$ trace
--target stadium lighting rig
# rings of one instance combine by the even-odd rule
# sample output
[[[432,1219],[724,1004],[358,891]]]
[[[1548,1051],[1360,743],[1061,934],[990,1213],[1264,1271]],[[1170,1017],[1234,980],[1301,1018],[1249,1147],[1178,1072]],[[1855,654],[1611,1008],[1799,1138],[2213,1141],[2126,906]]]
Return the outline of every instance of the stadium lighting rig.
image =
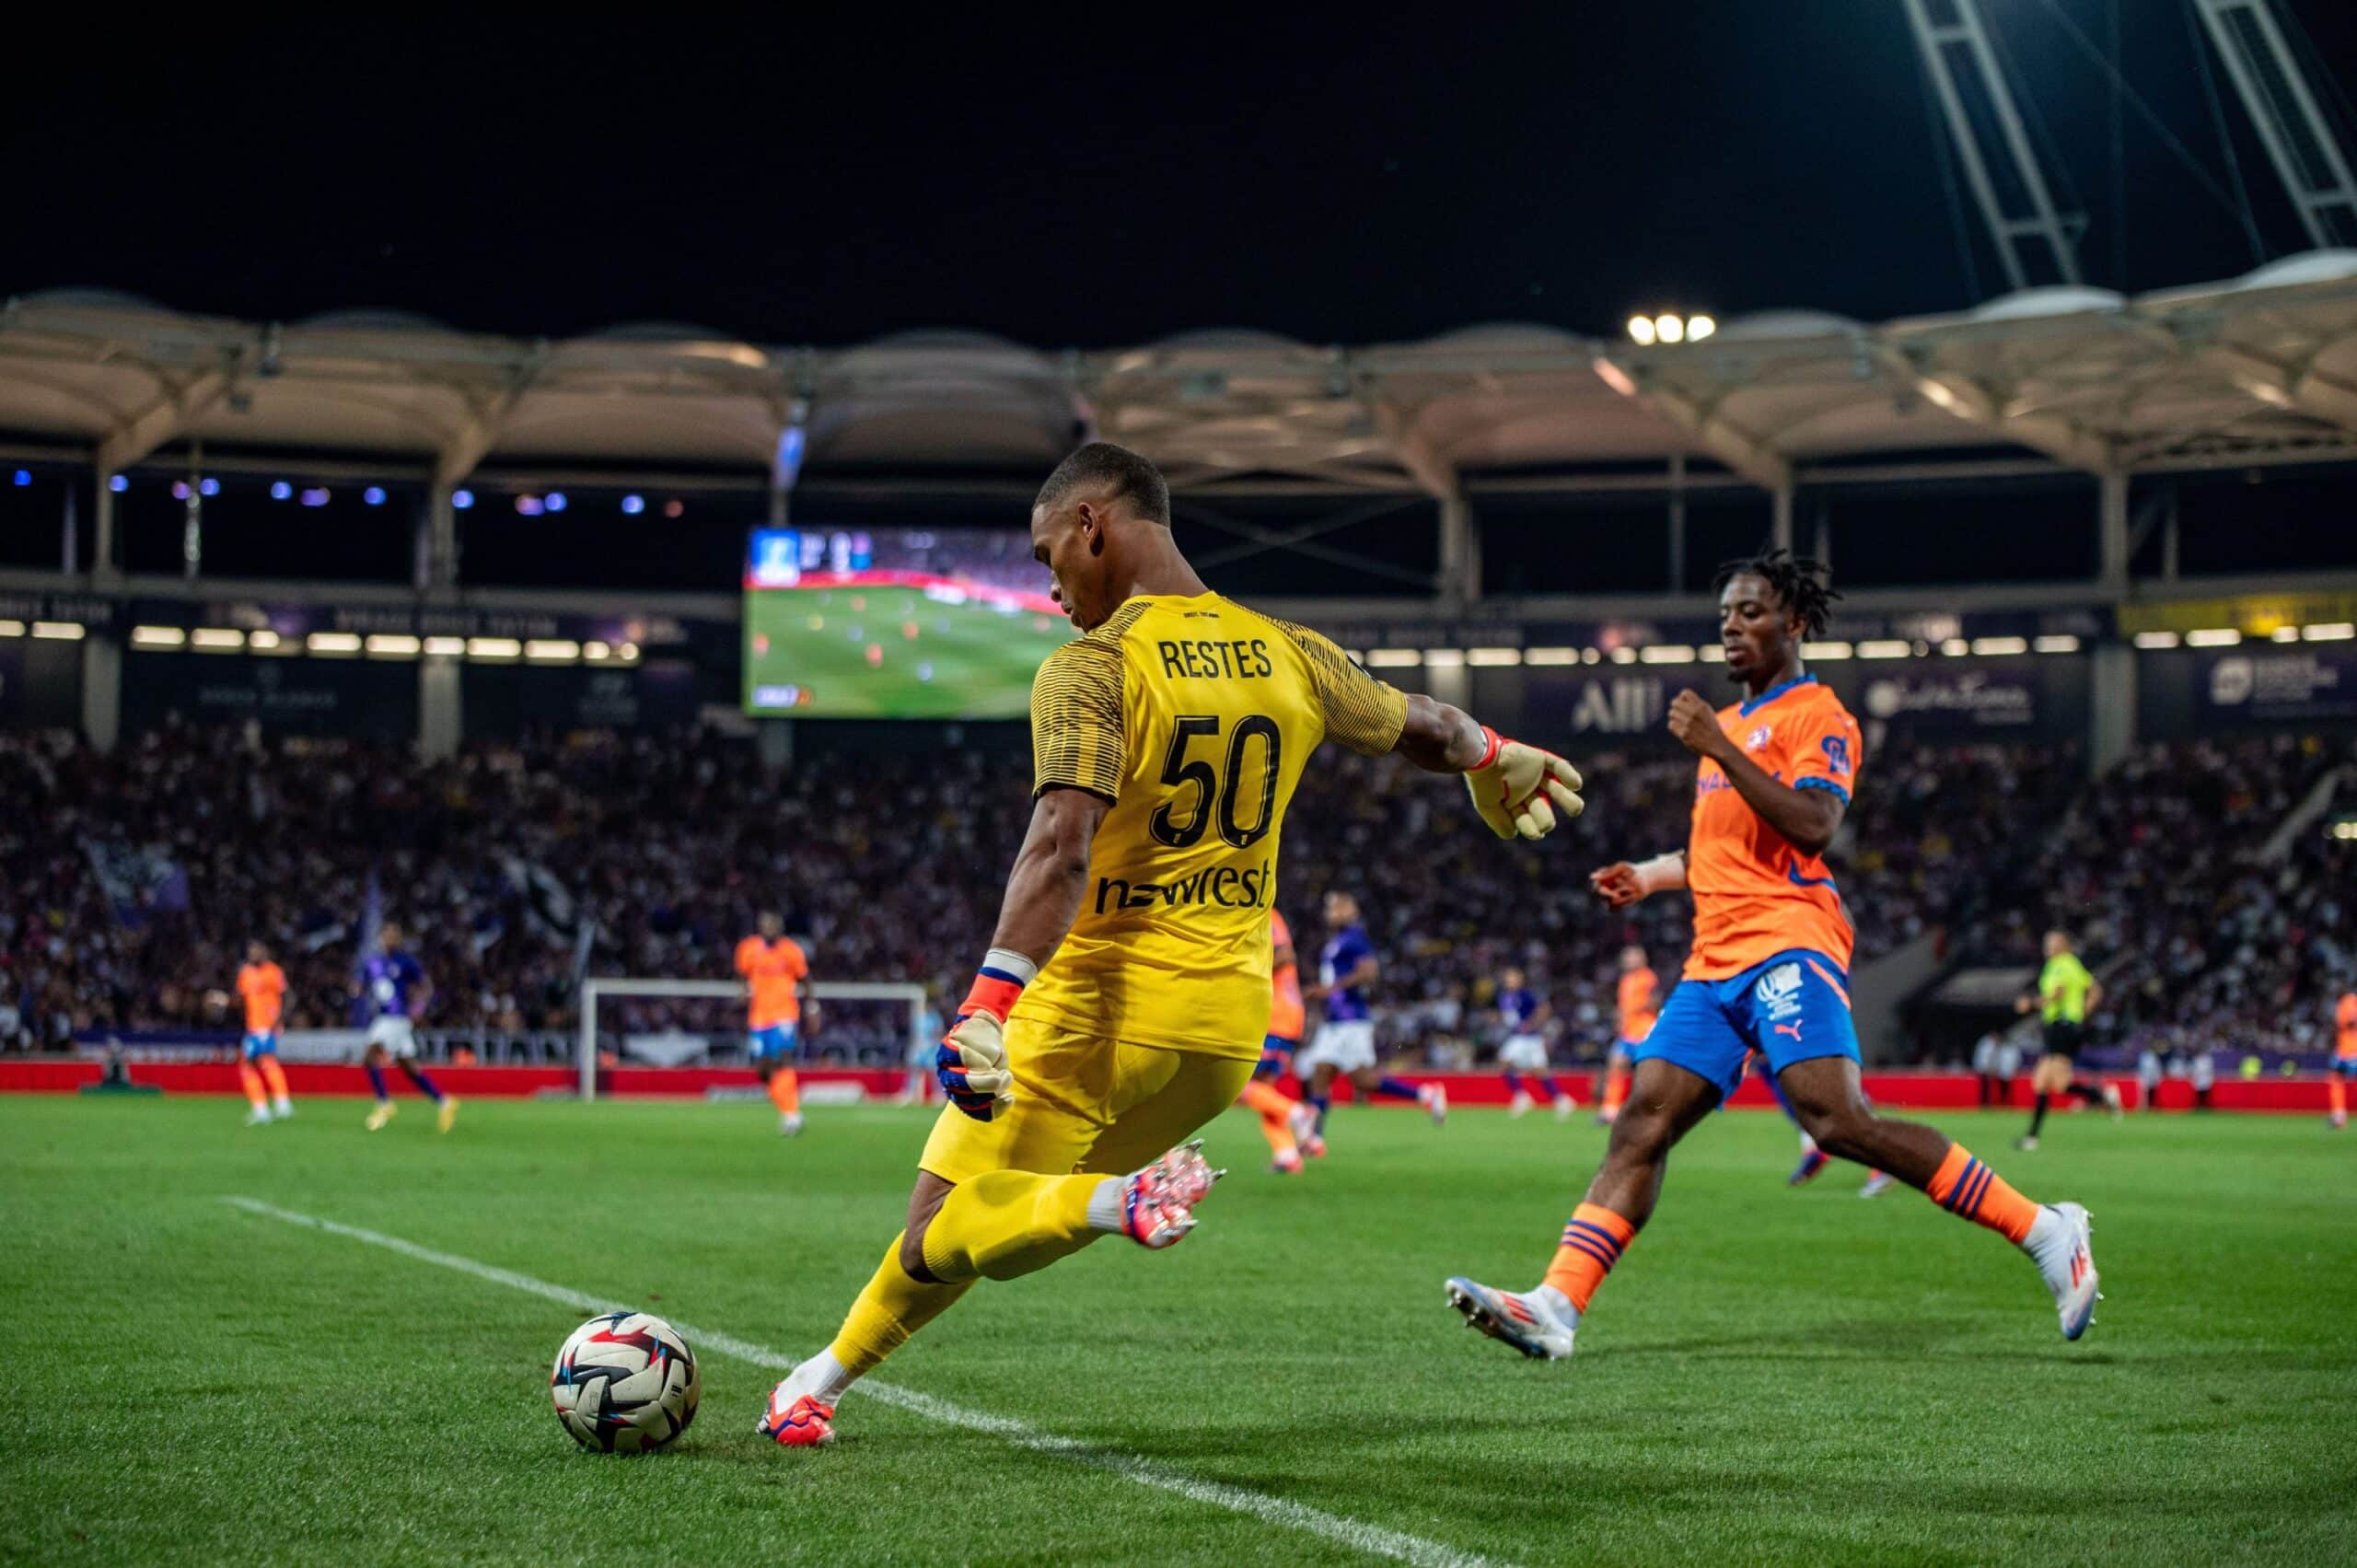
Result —
[[[1652,346],[1657,343],[1674,345],[1682,343],[1698,343],[1713,336],[1718,325],[1712,316],[1701,312],[1684,317],[1677,312],[1666,310],[1655,315],[1633,314],[1626,324],[1627,336],[1639,346]]]

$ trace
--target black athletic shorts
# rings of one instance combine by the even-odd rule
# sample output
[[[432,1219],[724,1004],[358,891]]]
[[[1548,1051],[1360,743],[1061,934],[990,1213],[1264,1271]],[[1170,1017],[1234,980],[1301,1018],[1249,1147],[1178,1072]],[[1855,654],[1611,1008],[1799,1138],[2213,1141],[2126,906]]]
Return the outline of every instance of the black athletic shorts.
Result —
[[[2048,1054],[2074,1059],[2082,1045],[2084,1024],[2057,1018],[2044,1024],[2043,1050]]]

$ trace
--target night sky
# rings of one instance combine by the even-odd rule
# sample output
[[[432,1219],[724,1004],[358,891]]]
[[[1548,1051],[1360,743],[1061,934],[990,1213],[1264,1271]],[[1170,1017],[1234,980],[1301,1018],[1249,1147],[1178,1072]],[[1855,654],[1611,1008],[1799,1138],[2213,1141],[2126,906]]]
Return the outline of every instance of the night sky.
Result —
[[[470,329],[558,335],[644,319],[693,323],[761,341],[845,343],[911,327],[977,327],[1042,345],[1124,343],[1200,327],[1250,326],[1327,343],[1411,338],[1481,320],[1527,319],[1610,332],[1634,306],[1827,308],[1867,319],[1958,308],[2003,289],[1973,214],[1978,287],[1966,275],[1899,0],[1601,0],[1522,8],[1419,6],[1350,25],[1178,7],[1026,21],[997,6],[947,23],[903,6],[841,6],[875,25],[779,13],[754,22],[695,20],[668,6],[608,18],[570,12],[242,21],[225,15],[35,40],[17,35],[0,122],[0,295],[96,285],[192,310],[286,320],[353,306],[409,310]],[[2090,281],[2133,290],[2234,275],[2254,264],[2242,227],[2129,115],[2123,207],[2111,203],[2107,87],[2053,19],[2058,6],[2101,45],[2119,5],[2128,75],[2222,185],[2227,178],[2177,0],[1987,0],[2092,226],[2083,249]],[[2226,108],[2270,254],[2307,246],[2231,98]],[[2337,0],[2293,4],[2345,94],[2357,90],[2357,7]]]

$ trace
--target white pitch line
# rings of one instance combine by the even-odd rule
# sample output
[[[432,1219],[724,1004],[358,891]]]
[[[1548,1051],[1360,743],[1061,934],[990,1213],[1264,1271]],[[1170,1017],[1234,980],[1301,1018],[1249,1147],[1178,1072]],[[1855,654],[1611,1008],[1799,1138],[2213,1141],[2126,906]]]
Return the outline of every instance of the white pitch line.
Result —
[[[1507,1568],[1502,1562],[1419,1537],[1228,1484],[1198,1479],[1134,1454],[1103,1449],[1004,1417],[889,1384],[864,1378],[857,1386],[862,1392],[939,1423],[996,1436],[1016,1446],[1106,1471],[1139,1484],[1311,1534],[1372,1556],[1392,1559],[1424,1568]],[[250,1197],[226,1196],[223,1202],[249,1213],[337,1235],[594,1314],[629,1309],[627,1306],[373,1230],[287,1210]],[[772,1370],[792,1370],[798,1358],[734,1336],[670,1319],[691,1342]]]

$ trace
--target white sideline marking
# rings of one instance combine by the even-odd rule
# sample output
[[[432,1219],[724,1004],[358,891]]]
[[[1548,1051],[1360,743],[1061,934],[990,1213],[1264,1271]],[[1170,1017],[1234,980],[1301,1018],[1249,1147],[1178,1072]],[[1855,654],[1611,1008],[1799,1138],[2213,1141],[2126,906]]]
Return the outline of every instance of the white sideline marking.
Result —
[[[1024,1448],[1112,1473],[1131,1481],[1311,1534],[1368,1554],[1430,1568],[1505,1568],[1495,1560],[1250,1490],[1195,1478],[1139,1456],[1103,1449],[1006,1418],[873,1379],[862,1379],[860,1391],[934,1421],[993,1435]],[[247,1196],[226,1196],[222,1202],[251,1214],[327,1232],[537,1295],[592,1314],[630,1309],[618,1303],[375,1231],[291,1211]],[[691,1342],[772,1370],[792,1370],[798,1359],[773,1349],[673,1318],[672,1322]]]

